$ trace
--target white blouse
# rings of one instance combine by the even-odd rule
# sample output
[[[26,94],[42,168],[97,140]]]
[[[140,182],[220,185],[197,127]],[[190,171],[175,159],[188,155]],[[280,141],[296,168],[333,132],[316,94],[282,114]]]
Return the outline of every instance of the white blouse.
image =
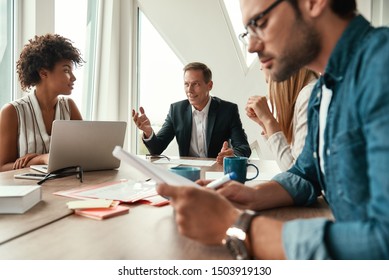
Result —
[[[293,118],[292,122],[293,130],[291,145],[289,145],[285,136],[282,131],[275,133],[267,138],[266,142],[273,156],[274,156],[281,171],[286,171],[292,166],[304,147],[306,135],[307,135],[307,112],[308,102],[313,88],[317,80],[315,78],[301,90],[297,98],[294,110]]]
[[[51,137],[46,130],[41,110],[37,99],[34,92],[26,96],[10,103],[15,107],[17,113],[18,121],[18,158],[30,153],[44,154],[49,152],[50,142]],[[63,97],[59,97],[56,107],[54,120],[70,120],[71,113],[67,98]]]

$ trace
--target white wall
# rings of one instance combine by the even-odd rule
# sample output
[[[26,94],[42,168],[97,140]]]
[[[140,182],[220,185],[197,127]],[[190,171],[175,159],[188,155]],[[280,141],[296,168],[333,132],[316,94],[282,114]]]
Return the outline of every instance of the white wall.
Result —
[[[389,24],[389,0],[372,0],[371,13],[372,21],[373,25],[378,26],[384,25],[388,26]]]
[[[18,11],[17,17],[17,22],[15,28],[19,31],[15,34],[19,35],[15,39],[15,49],[16,57],[17,59],[23,47],[28,41],[36,35],[42,35],[54,32],[54,1],[50,0],[21,0],[19,1],[15,1],[16,10]],[[17,99],[23,96],[23,94],[19,82],[15,81],[15,85],[17,89],[15,95]]]

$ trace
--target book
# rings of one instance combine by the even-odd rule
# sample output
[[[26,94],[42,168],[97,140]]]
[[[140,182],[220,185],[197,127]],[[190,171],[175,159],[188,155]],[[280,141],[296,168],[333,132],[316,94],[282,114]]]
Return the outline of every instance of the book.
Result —
[[[0,214],[20,214],[24,213],[35,205],[42,200],[42,194],[40,185],[8,185],[6,186],[0,186]]]
[[[121,215],[129,213],[129,208],[124,206],[118,205],[119,206],[109,208],[105,208],[87,209],[76,209],[74,214],[94,219],[101,220]]]

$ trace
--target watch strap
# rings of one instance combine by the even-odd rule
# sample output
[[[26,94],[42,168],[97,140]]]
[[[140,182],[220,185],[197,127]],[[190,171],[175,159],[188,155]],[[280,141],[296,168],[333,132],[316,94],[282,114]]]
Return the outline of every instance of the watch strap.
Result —
[[[244,259],[251,259],[250,252],[249,248],[246,247],[247,242],[246,239],[250,229],[251,223],[254,217],[259,214],[251,210],[246,210],[242,212],[234,224],[226,232],[227,236],[223,243],[225,244],[234,258],[239,260]]]

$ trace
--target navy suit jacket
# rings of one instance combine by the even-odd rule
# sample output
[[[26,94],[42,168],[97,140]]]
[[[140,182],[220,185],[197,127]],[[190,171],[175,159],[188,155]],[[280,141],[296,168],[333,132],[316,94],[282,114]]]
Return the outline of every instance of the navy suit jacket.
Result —
[[[240,118],[238,108],[236,104],[228,102],[216,97],[212,97],[208,115],[208,121],[206,134],[207,152],[207,157],[212,158],[216,158],[222,147],[224,141],[231,139],[231,142],[235,155],[249,157],[251,154],[251,150],[247,140],[247,136],[244,131]],[[192,128],[192,107],[188,100],[184,100],[171,104],[169,112],[163,125],[159,132],[152,137],[149,141],[143,141],[151,154],[161,154],[175,137],[179,147],[179,152],[180,156],[189,156],[190,143]]]

